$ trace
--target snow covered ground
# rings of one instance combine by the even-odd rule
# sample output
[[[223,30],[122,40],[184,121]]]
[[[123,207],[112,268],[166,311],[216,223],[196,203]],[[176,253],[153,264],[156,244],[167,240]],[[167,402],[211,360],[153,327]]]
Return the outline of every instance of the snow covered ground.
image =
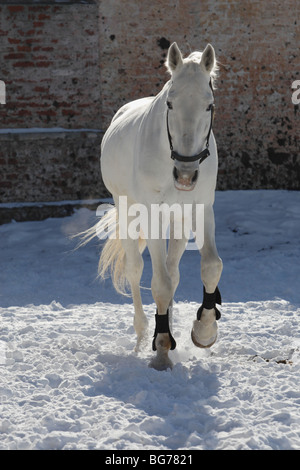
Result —
[[[178,346],[170,355],[174,364],[173,370],[161,372],[149,368],[155,309],[150,290],[151,268],[149,255],[146,251],[142,294],[150,326],[148,346],[139,356],[133,352],[135,336],[132,324],[133,310],[130,299],[121,297],[114,292],[109,280],[101,284],[96,279],[99,247],[96,242],[74,252],[75,242],[69,239],[70,234],[83,229],[93,223],[94,215],[87,209],[80,209],[72,217],[34,222],[11,223],[0,226],[0,317],[0,449],[112,449],[117,450],[238,449],[300,449],[300,299],[299,278],[300,192],[276,191],[229,191],[217,193],[215,205],[218,249],[225,265],[220,286],[223,302],[218,341],[210,350],[197,350],[190,338],[190,330],[202,297],[199,269],[200,256],[194,251],[186,251],[181,262],[181,280],[176,296],[172,330]]]

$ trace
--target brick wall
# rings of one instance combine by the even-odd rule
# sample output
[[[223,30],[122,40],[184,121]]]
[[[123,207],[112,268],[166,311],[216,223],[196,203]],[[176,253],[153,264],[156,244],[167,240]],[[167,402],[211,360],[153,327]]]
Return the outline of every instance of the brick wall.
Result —
[[[1,128],[41,127],[54,127],[77,128],[87,127],[100,128],[101,116],[98,16],[97,4],[56,4],[50,1],[49,4],[16,4],[0,5],[1,68],[0,77],[6,84],[6,105],[0,108]]]
[[[124,103],[142,96],[155,95],[168,78],[163,64],[170,43],[176,40],[185,55],[194,50],[202,50],[209,41],[214,46],[220,66],[216,95],[216,116],[214,128],[219,150],[218,189],[257,188],[278,188],[299,189],[299,106],[291,103],[292,81],[299,79],[299,32],[300,4],[295,0],[253,0],[249,2],[229,0],[100,0],[89,3],[23,0],[20,4],[9,0],[0,0],[0,79],[6,82],[6,105],[0,104],[0,125],[2,129],[34,128],[51,129],[58,127],[80,131],[72,133],[0,134],[0,197],[2,201],[28,201],[74,199],[88,195],[93,198],[106,194],[101,182],[98,162],[101,133],[83,133],[80,129],[106,130],[115,111]]]
[[[163,64],[169,43],[176,41],[186,56],[193,50],[203,50],[208,41],[214,46],[220,68],[216,94],[216,116],[214,128],[219,150],[219,172],[218,189],[257,188],[277,188],[300,189],[299,134],[299,106],[292,103],[292,81],[299,79],[300,3],[295,0],[252,0],[248,2],[233,0],[152,0],[128,1],[116,0],[112,2],[101,2],[100,13],[101,62],[105,71],[102,76],[103,118],[104,127],[108,124],[112,109],[116,110],[125,101],[149,94],[156,94],[167,78]]]
[[[101,134],[93,132],[66,132],[40,132],[16,133],[0,135],[0,166],[5,168],[0,177],[0,196],[2,195],[2,202],[23,201],[52,201],[90,199],[107,195],[102,182],[99,167],[99,150],[101,142]]]
[[[16,3],[7,0],[0,3],[0,79],[6,83],[6,105],[0,105],[0,120],[2,130],[0,134],[0,198],[1,202],[22,201],[47,201],[72,200],[99,197],[107,194],[102,183],[99,166],[101,135],[101,95],[100,82],[98,5],[96,3],[84,4],[73,2],[58,3],[54,1],[38,2],[31,1]],[[25,128],[31,129],[27,134],[17,130]],[[3,133],[3,129],[13,129],[14,133]],[[95,129],[87,132],[81,129]],[[68,133],[65,129],[74,131]]]

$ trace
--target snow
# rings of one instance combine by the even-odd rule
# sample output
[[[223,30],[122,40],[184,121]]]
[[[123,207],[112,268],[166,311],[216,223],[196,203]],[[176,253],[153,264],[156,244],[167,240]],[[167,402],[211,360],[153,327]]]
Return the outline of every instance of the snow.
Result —
[[[300,191],[217,191],[215,205],[217,242],[224,269],[220,285],[223,301],[218,340],[210,350],[197,349],[191,341],[190,332],[202,295],[199,268],[200,257],[196,251],[186,251],[181,262],[181,281],[176,295],[173,319],[173,332],[178,347],[169,354],[174,364],[173,369],[161,372],[149,368],[155,309],[149,288],[151,280],[150,254],[145,253],[145,270],[142,281],[145,311],[150,323],[148,345],[142,353],[134,353],[133,309],[130,298],[122,297],[115,293],[109,280],[101,284],[96,278],[99,244],[95,242],[75,251],[76,242],[68,236],[91,225],[96,216],[86,208],[79,209],[71,217],[34,222],[11,223],[0,226],[1,247],[0,300],[0,449],[51,449],[176,450],[180,449],[197,450],[291,450],[300,448],[300,339],[299,316],[300,310],[299,265]]]

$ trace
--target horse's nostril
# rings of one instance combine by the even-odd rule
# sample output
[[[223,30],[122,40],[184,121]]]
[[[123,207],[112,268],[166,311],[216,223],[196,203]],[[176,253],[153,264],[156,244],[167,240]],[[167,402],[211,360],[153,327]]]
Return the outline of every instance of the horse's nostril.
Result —
[[[173,171],[173,175],[176,181],[178,178],[178,172],[176,167],[174,165]]]
[[[196,170],[192,179],[192,183],[196,182],[198,175],[198,170]]]

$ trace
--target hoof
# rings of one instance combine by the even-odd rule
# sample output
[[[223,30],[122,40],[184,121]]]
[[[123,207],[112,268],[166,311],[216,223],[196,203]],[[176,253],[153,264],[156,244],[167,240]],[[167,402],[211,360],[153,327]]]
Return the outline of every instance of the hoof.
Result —
[[[191,334],[191,338],[195,346],[201,348],[209,348],[217,341],[218,327],[216,321],[214,321],[211,323],[206,322],[206,318],[204,321],[200,320],[194,320],[193,326]]]
[[[199,343],[196,339],[194,335],[193,330],[191,332],[191,338],[195,346],[201,348],[209,348],[216,342],[217,338],[217,335],[215,338],[211,343],[206,345],[202,344]]]
[[[156,357],[152,358],[149,364],[149,367],[159,371],[163,371],[169,369],[171,369],[172,371],[173,365],[173,364],[169,357],[164,355],[165,356],[157,355]]]

